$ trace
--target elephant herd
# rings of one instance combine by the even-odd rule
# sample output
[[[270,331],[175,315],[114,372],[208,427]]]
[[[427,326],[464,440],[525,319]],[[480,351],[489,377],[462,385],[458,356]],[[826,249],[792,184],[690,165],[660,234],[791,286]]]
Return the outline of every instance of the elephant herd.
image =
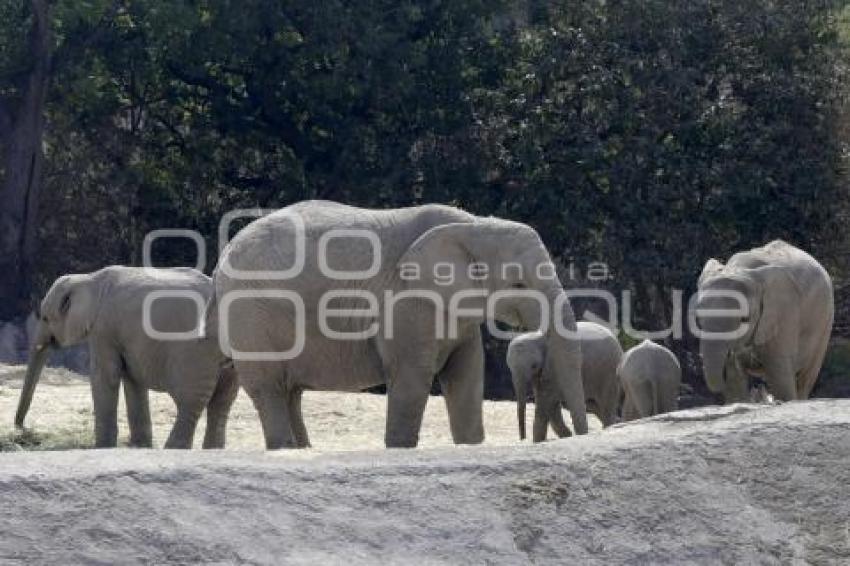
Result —
[[[528,225],[498,218],[476,216],[450,206],[433,205],[387,210],[368,210],[326,201],[304,201],[260,218],[243,228],[223,249],[212,279],[191,268],[108,267],[92,273],[60,276],[49,290],[38,308],[39,322],[14,423],[22,428],[40,374],[52,348],[89,342],[96,447],[116,446],[118,393],[123,383],[132,446],[152,446],[148,390],[168,392],[177,406],[177,417],[165,447],[191,448],[197,421],[207,409],[205,448],[224,447],[227,417],[240,386],[246,391],[259,415],[267,448],[310,446],[301,408],[303,390],[359,391],[377,385],[387,385],[386,447],[416,447],[424,409],[435,377],[440,383],[455,444],[483,442],[484,359],[481,328],[496,321],[529,331],[510,341],[507,358],[516,392],[520,437],[525,438],[525,408],[529,384],[535,399],[533,441],[544,441],[549,425],[560,436],[570,435],[560,408],[569,410],[575,434],[586,434],[588,409],[606,425],[675,409],[682,371],[675,356],[664,347],[647,340],[625,352],[610,329],[590,322],[577,322],[548,252],[536,231]],[[832,286],[828,274],[812,257],[785,242],[778,241],[734,256],[725,264],[709,259],[698,281],[698,323],[711,336],[700,339],[706,384],[730,402],[748,400],[753,378],[759,378],[779,401],[806,398],[815,383],[831,332],[833,312]]]

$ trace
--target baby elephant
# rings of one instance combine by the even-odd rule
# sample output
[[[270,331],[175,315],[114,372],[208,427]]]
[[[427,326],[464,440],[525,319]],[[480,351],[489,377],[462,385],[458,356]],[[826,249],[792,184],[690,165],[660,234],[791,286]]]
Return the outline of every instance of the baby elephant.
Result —
[[[681,369],[678,360],[669,349],[645,339],[643,342],[627,351],[623,357],[617,371],[624,392],[623,419],[628,421],[676,410],[678,393],[681,381]]]
[[[536,404],[533,433],[533,441],[538,442],[545,440],[549,423],[560,438],[571,434],[563,419],[561,405],[556,396],[546,394],[546,388],[553,386],[551,378],[543,373],[546,351],[545,339],[539,331],[516,336],[508,346],[507,359],[517,399],[517,411],[520,438],[525,439],[525,408],[528,384],[532,386]],[[576,326],[582,351],[582,380],[587,408],[597,416],[605,427],[614,422],[620,398],[620,388],[616,371],[623,352],[616,337],[605,326],[581,320]],[[540,399],[555,399],[554,403],[542,404]]]
[[[152,444],[152,427],[147,390],[168,392],[177,406],[177,417],[165,448],[191,448],[197,422],[203,410],[207,408],[207,427],[204,448],[224,447],[226,421],[238,389],[234,370],[220,351],[217,336],[197,337],[202,310],[212,293],[211,279],[198,271],[185,268],[161,269],[113,266],[88,274],[65,275],[55,281],[40,305],[38,327],[15,420],[16,426],[22,427],[40,374],[52,349],[88,341],[91,364],[91,388],[94,404],[96,447],[115,447],[117,443],[117,414],[119,386],[123,385],[130,428],[130,445],[150,448]]]

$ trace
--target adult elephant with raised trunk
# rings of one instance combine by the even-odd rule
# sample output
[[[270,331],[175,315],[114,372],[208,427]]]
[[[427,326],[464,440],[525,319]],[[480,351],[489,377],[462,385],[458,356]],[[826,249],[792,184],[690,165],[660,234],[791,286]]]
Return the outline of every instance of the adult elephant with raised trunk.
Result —
[[[369,210],[323,201],[306,201],[283,209],[247,225],[225,248],[214,276],[215,304],[209,310],[206,323],[218,326],[225,354],[232,355],[240,381],[259,412],[268,449],[309,444],[300,409],[300,395],[304,389],[356,391],[384,383],[389,388],[385,438],[387,447],[416,447],[424,410],[435,375],[439,379],[455,444],[482,443],[483,353],[480,325],[485,321],[489,296],[489,317],[533,329],[545,324],[551,355],[546,358],[559,398],[568,400],[575,430],[580,434],[587,432],[579,343],[565,331],[575,329],[575,320],[548,253],[537,233],[527,225],[500,219],[478,217],[452,207],[434,205],[388,210]]]
[[[824,268],[809,254],[785,242],[777,240],[761,247],[733,255],[725,265],[712,258],[705,265],[698,282],[699,292],[696,312],[703,335],[700,346],[705,379],[711,391],[724,395],[726,402],[747,401],[750,397],[750,376],[760,377],[766,382],[769,392],[782,401],[807,398],[815,384],[828,346],[834,315],[833,290],[830,277]]]

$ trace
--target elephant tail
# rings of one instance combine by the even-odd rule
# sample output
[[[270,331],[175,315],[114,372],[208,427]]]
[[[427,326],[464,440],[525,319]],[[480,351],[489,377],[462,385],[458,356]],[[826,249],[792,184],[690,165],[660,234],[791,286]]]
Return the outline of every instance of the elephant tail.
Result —
[[[206,305],[200,334],[202,338],[207,338],[218,339],[219,333],[219,306],[214,286],[213,290]],[[229,357],[229,353],[225,352],[225,355]]]

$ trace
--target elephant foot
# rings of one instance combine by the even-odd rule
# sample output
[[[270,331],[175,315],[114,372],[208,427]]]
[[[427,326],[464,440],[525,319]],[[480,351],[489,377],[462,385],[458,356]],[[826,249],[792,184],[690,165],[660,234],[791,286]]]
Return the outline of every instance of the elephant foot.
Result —
[[[418,444],[418,433],[414,434],[408,433],[406,434],[397,432],[393,433],[387,432],[385,436],[385,444],[386,448],[415,448]]]
[[[131,438],[129,442],[129,447],[134,448],[153,448],[153,443],[152,438],[147,438],[135,439]]]

